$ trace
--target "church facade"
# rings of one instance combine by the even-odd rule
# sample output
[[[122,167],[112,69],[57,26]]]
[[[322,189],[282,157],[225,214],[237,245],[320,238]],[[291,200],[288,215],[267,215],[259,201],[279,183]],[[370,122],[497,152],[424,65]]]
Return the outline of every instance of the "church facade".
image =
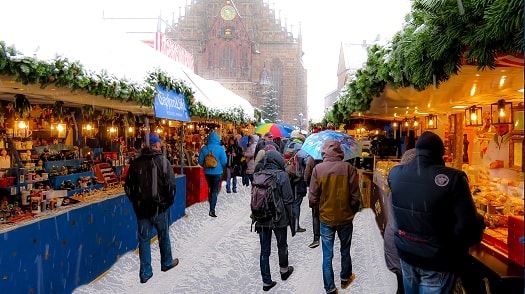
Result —
[[[195,73],[207,79],[217,80],[225,87],[248,100],[253,106],[260,109],[264,102],[264,92],[270,87],[274,89],[277,100],[277,109],[279,120],[298,126],[303,119],[302,126],[306,125],[308,109],[307,104],[307,73],[302,60],[302,39],[300,29],[297,38],[281,23],[280,16],[276,18],[275,11],[262,0],[194,0],[184,8],[184,12],[166,33],[173,40],[193,55]]]

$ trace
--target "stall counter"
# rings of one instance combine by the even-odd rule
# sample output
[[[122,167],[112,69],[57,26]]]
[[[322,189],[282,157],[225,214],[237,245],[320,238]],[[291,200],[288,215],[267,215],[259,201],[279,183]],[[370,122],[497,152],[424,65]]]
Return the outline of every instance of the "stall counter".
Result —
[[[136,219],[131,204],[121,188],[121,193],[107,196],[103,199],[90,201],[90,203],[81,202],[70,207],[62,207],[54,212],[46,214],[27,222],[15,224],[6,229],[0,230],[0,293],[71,293],[76,287],[90,282],[105,272],[125,253],[136,249],[138,244]],[[185,215],[186,199],[186,177],[177,175],[175,203],[171,208],[171,223]]]

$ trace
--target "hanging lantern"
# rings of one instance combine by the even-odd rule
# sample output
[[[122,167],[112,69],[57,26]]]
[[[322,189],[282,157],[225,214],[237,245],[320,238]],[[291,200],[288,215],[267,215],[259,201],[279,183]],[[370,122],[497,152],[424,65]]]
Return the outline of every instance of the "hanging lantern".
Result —
[[[406,117],[403,121],[403,127],[407,130],[409,129],[411,124],[410,123],[409,119],[407,118]]]
[[[96,129],[93,124],[94,123],[88,122],[86,122],[82,124],[82,134],[84,137],[91,138],[96,134]]]
[[[51,127],[51,137],[61,138],[60,139],[66,138],[66,133],[67,127],[65,123],[52,123],[50,129]]]
[[[464,110],[466,111],[465,112],[465,122],[466,126],[481,126],[483,125],[482,114],[482,107],[477,107],[474,105]]]
[[[114,138],[118,137],[118,127],[117,127],[113,125],[111,125],[111,126],[107,128],[107,131],[108,135],[110,138]]]
[[[502,99],[497,102],[492,104],[491,105],[491,122],[493,125],[502,124],[513,124],[512,103],[513,102],[507,102],[506,103],[504,99]]]
[[[392,127],[394,130],[398,128],[398,122],[394,117],[394,120],[392,122]]]
[[[425,128],[428,129],[437,129],[437,116],[432,114],[425,116]]]
[[[29,122],[26,120],[20,118],[20,119],[15,120],[14,125],[14,137],[17,137],[24,138],[28,137],[32,134],[31,133],[29,130]]]
[[[414,129],[420,128],[419,127],[419,121],[417,117],[414,117],[413,120],[412,125]]]

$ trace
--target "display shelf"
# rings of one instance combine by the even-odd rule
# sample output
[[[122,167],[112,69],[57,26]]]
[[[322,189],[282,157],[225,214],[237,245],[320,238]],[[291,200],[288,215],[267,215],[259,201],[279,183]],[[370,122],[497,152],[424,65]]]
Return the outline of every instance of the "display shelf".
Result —
[[[53,166],[57,167],[59,169],[63,167],[61,166],[73,166],[77,167],[81,165],[85,160],[86,162],[86,158],[81,158],[77,159],[64,160],[56,161],[46,161],[43,166],[46,171],[50,172]]]
[[[95,190],[99,190],[103,188],[105,186],[102,184],[97,184],[84,188],[72,189],[67,191],[67,196],[69,197],[74,195],[78,193],[82,193],[85,191]]]
[[[99,163],[94,166],[94,170],[95,174],[99,181],[103,182],[107,185],[114,185],[120,183],[120,181],[111,165],[108,163]]]
[[[59,187],[63,181],[69,180],[73,183],[76,184],[80,178],[85,176],[92,177],[94,175],[93,171],[87,171],[89,172],[75,173],[76,174],[61,175],[50,177],[49,176],[50,186],[54,189],[59,189]]]

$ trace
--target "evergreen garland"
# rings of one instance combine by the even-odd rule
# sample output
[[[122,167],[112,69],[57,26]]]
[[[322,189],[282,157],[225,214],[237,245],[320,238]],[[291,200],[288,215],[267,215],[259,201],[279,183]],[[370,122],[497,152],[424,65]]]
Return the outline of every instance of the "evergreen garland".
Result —
[[[524,29],[523,25],[524,13],[523,1],[514,0],[462,0],[460,4],[456,1],[438,0],[415,0],[412,5],[412,11],[406,18],[403,30],[395,34],[389,44],[381,48],[376,45],[369,48],[366,65],[355,74],[343,89],[338,100],[324,118],[323,123],[330,122],[339,124],[356,112],[369,110],[372,99],[379,96],[387,84],[393,88],[412,87],[420,91],[430,86],[437,87],[459,71],[464,61],[475,64],[479,70],[495,68],[496,54],[523,54],[524,42]]]
[[[58,56],[52,61],[44,61],[22,55],[13,46],[6,46],[5,41],[0,41],[0,75],[13,76],[14,80],[23,84],[39,84],[42,89],[50,85],[63,88],[68,88],[72,91],[85,91],[91,95],[102,96],[111,100],[117,100],[123,102],[132,102],[145,107],[153,107],[154,98],[157,94],[156,85],[162,85],[168,90],[172,90],[185,96],[191,116],[212,118],[235,123],[246,124],[253,123],[253,119],[244,112],[240,107],[224,110],[209,109],[201,104],[195,106],[194,91],[184,81],[170,77],[166,72],[156,69],[149,73],[144,85],[110,75],[104,70],[98,73],[89,72],[77,61],[73,62],[66,58]]]

